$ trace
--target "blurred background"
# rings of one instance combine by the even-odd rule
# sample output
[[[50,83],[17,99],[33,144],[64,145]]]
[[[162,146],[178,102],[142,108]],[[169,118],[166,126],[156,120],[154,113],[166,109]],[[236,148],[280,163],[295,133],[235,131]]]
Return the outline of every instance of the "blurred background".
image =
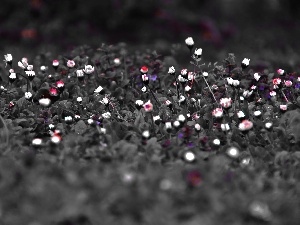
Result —
[[[159,54],[169,55],[171,48],[182,45],[186,37],[193,36],[195,43],[195,47],[201,47],[206,60],[218,61],[224,59],[231,51],[242,58],[246,57],[263,64],[274,63],[294,69],[298,69],[300,58],[298,54],[300,33],[300,1],[294,0],[144,0],[104,0],[86,1],[74,0],[70,1],[56,0],[1,0],[0,15],[0,48],[2,53],[18,53],[28,57],[32,54],[37,54],[41,52],[50,51],[56,54],[72,50],[76,46],[86,44],[93,46],[98,46],[102,43],[113,44],[120,42],[125,42],[133,48],[156,48]]]

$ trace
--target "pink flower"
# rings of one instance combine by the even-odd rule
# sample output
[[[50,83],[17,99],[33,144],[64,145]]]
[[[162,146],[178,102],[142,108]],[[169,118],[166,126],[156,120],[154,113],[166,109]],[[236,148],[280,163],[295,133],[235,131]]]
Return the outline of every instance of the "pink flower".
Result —
[[[279,85],[281,83],[281,79],[279,78],[274,78],[273,81],[274,86],[275,85]]]
[[[287,109],[287,105],[280,105],[280,109],[283,111],[286,111]]]
[[[72,68],[75,66],[75,62],[72,60],[68,60],[67,63],[67,67]]]
[[[153,111],[153,106],[151,102],[150,101],[149,99],[148,102],[147,102],[143,105],[144,109],[146,112],[150,112]]]
[[[184,76],[186,76],[188,74],[188,70],[186,69],[182,69],[181,71],[181,75]]]
[[[250,130],[253,126],[253,123],[250,121],[246,119],[242,121],[239,125],[239,130],[244,131]]]
[[[59,61],[55,59],[55,61],[54,59],[52,63],[53,67],[57,68],[59,65]]]
[[[232,99],[230,98],[221,98],[220,101],[221,106],[225,108],[229,108],[230,107],[232,103]]]
[[[148,71],[148,67],[146,66],[142,66],[140,70],[140,71],[142,74],[146,74]]]
[[[223,116],[223,109],[221,108],[217,108],[212,111],[212,115],[217,118],[219,118]]]
[[[284,75],[285,71],[282,69],[278,69],[277,72],[279,75]]]
[[[291,83],[293,82],[289,80],[285,80],[284,83],[286,87],[291,87],[293,83]]]

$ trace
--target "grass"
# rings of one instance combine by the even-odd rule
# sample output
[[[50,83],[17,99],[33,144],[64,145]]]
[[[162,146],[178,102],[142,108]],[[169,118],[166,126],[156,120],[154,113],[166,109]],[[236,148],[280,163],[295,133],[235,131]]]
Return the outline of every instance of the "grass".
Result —
[[[299,121],[299,74],[288,69],[284,75],[276,74],[277,66],[273,64],[264,70],[258,69],[255,58],[250,57],[250,65],[243,70],[241,66],[242,60],[230,54],[225,60],[211,63],[205,61],[205,49],[202,62],[196,63],[190,57],[188,48],[180,51],[187,57],[174,54],[178,50],[172,49],[173,55],[163,57],[157,52],[144,47],[138,51],[122,43],[114,45],[103,45],[93,48],[85,45],[63,55],[39,54],[28,58],[29,64],[33,64],[35,76],[30,86],[24,70],[18,68],[17,63],[23,56],[14,56],[12,67],[18,75],[14,82],[8,83],[9,67],[2,66],[2,85],[6,89],[0,93],[2,126],[1,143],[2,153],[0,157],[0,221],[4,224],[130,224],[218,224],[220,220],[224,224],[298,224],[299,198],[300,162],[298,129]],[[84,75],[84,80],[77,79],[76,70],[84,69],[86,65],[93,65],[94,73]],[[141,80],[141,66],[147,66],[149,83]],[[136,100],[142,100],[144,104],[149,100],[153,107],[152,111],[145,106],[136,104]],[[214,108],[222,108],[223,116],[219,118],[212,115]],[[50,98],[51,105],[43,105],[38,101],[42,98]],[[230,77],[240,82],[238,86],[232,85],[226,80]],[[55,58],[61,63],[56,71],[51,65]],[[75,68],[66,67],[68,59],[75,61]],[[170,66],[175,66],[175,75],[167,74]],[[57,89],[57,80],[63,81],[65,88]],[[25,99],[24,92],[33,93],[33,99]],[[273,82],[276,77],[283,81],[275,88]],[[292,87],[283,86],[285,80],[293,81]],[[191,73],[186,77],[180,71],[185,68]],[[228,123],[230,130],[222,130],[221,125]],[[44,73],[39,68],[45,64],[49,69]],[[247,127],[245,119],[252,121],[253,127]],[[231,98],[230,107],[225,106],[226,98]],[[256,72],[260,75],[259,82],[253,78]],[[192,88],[188,93],[184,91],[186,84]],[[57,91],[57,96],[49,92],[51,87]],[[105,92],[94,92],[100,85]],[[171,122],[172,129],[166,129],[167,122]],[[281,110],[280,105],[286,105],[288,110]],[[153,117],[158,115],[161,119],[154,122]],[[239,111],[244,112],[244,117],[237,116]],[[276,96],[270,96],[270,91],[276,91]],[[195,129],[196,124],[200,125],[199,133]],[[254,111],[260,111],[261,115],[255,116]],[[185,101],[178,101],[181,95]],[[82,96],[82,103],[76,100]],[[178,126],[174,126],[174,121],[178,121]],[[180,73],[183,79],[177,79]],[[110,104],[104,104],[108,98]],[[121,60],[114,64],[116,58]],[[150,136],[144,134],[149,130]],[[178,86],[173,85],[176,79]],[[147,91],[142,91],[144,85]],[[166,104],[168,99],[172,104]]]

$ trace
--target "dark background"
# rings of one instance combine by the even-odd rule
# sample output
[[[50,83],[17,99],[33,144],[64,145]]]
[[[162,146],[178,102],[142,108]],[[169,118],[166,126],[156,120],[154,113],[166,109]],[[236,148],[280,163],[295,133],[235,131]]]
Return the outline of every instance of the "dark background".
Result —
[[[251,58],[253,62],[258,62],[264,64],[275,63],[279,66],[286,66],[298,70],[300,58],[298,53],[300,32],[299,25],[299,9],[300,1],[294,0],[165,0],[142,1],[138,0],[83,1],[75,0],[70,1],[52,0],[2,0],[0,10],[0,21],[1,51],[29,57],[40,52],[50,51],[56,54],[72,50],[75,46],[86,44],[93,46],[98,46],[103,42],[110,44],[125,42],[130,46],[141,50],[145,47],[154,48],[164,55],[170,54],[171,46],[177,43],[184,44],[185,37],[192,36],[196,43],[195,47],[203,48],[204,59],[217,61],[222,59],[231,51],[241,58]]]

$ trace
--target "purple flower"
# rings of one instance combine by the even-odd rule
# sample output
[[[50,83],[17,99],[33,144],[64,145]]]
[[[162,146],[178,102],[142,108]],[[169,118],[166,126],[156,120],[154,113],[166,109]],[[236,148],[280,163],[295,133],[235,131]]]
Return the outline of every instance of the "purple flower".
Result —
[[[149,78],[153,81],[155,81],[157,79],[157,75],[155,74],[153,75],[149,75]]]

